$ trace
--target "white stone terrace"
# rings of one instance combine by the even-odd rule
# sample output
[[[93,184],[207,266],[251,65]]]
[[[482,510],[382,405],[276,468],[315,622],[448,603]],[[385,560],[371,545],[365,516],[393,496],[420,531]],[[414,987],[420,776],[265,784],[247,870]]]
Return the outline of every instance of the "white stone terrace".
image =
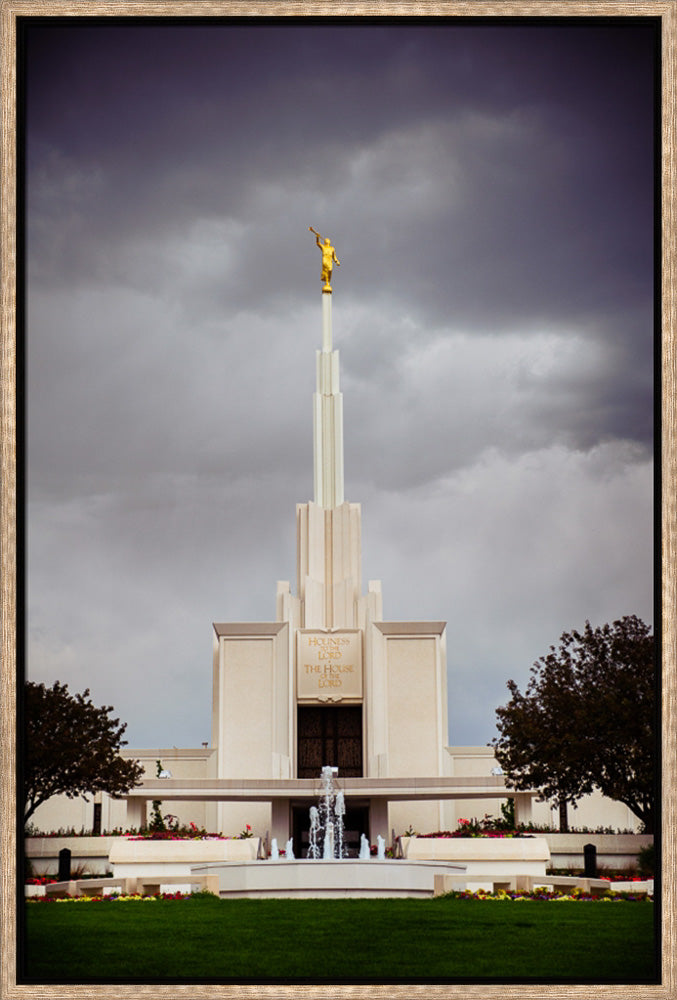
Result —
[[[147,779],[126,794],[127,799],[164,799],[214,801],[269,801],[275,798],[317,798],[321,789],[320,779],[170,779]],[[458,777],[340,778],[340,786],[345,796],[358,797],[383,798],[389,800],[477,798],[534,797],[535,791],[515,791],[506,785],[504,776],[493,776],[486,777]]]
[[[147,779],[126,794],[128,827],[141,826],[145,816],[146,802],[154,800],[261,802],[270,802],[273,810],[273,836],[289,837],[288,822],[289,805],[291,801],[308,800],[309,804],[317,800],[321,793],[320,779],[232,779]],[[516,823],[525,823],[531,820],[533,799],[537,791],[516,791],[506,785],[504,776],[478,777],[340,778],[340,787],[346,798],[369,800],[373,820],[379,820],[381,828],[387,812],[387,803],[394,801],[515,798]]]

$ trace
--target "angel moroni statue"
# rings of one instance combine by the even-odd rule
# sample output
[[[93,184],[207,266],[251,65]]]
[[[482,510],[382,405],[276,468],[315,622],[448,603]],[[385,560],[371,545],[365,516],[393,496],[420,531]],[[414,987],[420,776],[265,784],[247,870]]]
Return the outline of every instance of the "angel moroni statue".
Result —
[[[321,279],[324,283],[322,292],[330,294],[333,292],[330,284],[333,268],[334,261],[340,267],[340,262],[336,254],[335,248],[331,244],[330,239],[325,237],[322,243],[322,236],[309,226],[309,231],[313,232],[316,237],[316,243],[322,253],[322,264]]]

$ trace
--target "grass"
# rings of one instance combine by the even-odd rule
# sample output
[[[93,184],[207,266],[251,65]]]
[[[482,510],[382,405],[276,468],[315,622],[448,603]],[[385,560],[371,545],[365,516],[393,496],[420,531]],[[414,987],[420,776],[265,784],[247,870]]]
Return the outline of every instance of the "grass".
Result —
[[[653,904],[645,902],[604,903],[523,901],[503,902],[458,899],[224,900],[204,895],[180,901],[28,904],[24,945],[25,981],[59,983],[155,981],[284,982],[437,982],[493,979],[498,981],[631,983],[654,982]]]

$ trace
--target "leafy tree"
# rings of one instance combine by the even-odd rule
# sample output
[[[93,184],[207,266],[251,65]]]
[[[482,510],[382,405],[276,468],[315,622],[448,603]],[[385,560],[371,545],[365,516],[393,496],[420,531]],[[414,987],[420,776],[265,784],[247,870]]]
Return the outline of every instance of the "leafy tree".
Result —
[[[23,759],[24,821],[28,821],[38,806],[54,795],[63,794],[70,798],[106,791],[114,797],[119,797],[139,783],[144,771],[138,761],[125,760],[118,755],[119,748],[127,743],[121,739],[126,727],[116,718],[110,718],[111,706],[95,707],[89,699],[89,688],[81,694],[70,695],[67,685],[56,682],[51,688],[32,682],[25,684],[25,750]]]
[[[629,616],[594,629],[587,620],[582,632],[575,631],[561,635],[559,649],[551,645],[550,652],[535,663],[524,695],[513,680],[507,681],[512,700],[496,710],[499,736],[492,741],[498,761],[511,784],[517,789],[537,788],[541,799],[556,802],[560,808],[560,829],[567,830],[566,808],[597,787],[607,797],[624,803],[642,821],[645,832],[654,832],[656,721],[654,642],[648,626],[636,616]]]

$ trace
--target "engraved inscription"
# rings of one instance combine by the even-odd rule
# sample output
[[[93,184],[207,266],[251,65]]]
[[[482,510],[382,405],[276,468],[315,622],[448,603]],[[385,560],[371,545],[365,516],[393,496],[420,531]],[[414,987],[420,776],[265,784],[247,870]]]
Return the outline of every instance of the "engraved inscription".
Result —
[[[362,694],[362,672],[361,635],[359,631],[332,633],[298,631],[297,636],[297,692],[300,700],[322,700],[330,694],[334,699],[360,698]]]

